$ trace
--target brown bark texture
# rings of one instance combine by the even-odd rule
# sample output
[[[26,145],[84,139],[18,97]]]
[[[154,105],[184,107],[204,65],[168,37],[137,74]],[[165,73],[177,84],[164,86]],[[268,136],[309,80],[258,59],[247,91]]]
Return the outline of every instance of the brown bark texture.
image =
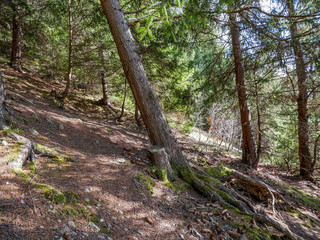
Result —
[[[258,165],[258,160],[256,154],[256,150],[251,127],[250,116],[249,108],[247,102],[247,98],[245,82],[245,77],[240,40],[240,32],[236,20],[235,14],[230,14],[230,30],[232,39],[232,43],[234,59],[235,66],[236,80],[236,86],[238,94],[238,98],[240,111],[241,123],[243,140],[242,143],[242,162],[256,169]]]
[[[101,78],[102,92],[103,96],[102,101],[103,105],[106,106],[109,104],[108,97],[108,88],[106,78],[106,71],[104,63],[104,49],[105,47],[103,43],[99,49],[99,53],[101,62]]]
[[[150,139],[153,145],[161,145],[165,148],[170,157],[170,162],[174,164],[178,167],[188,166],[186,161],[170,128],[162,110],[148,80],[135,42],[125,18],[118,0],[100,0],[103,10],[105,14],[118,51],[125,75],[140,111]]]
[[[298,114],[298,131],[299,149],[300,171],[300,175],[305,178],[311,178],[313,171],[313,160],[310,151],[309,147],[309,143],[308,106],[307,78],[306,69],[302,47],[298,36],[299,32],[297,23],[295,19],[291,19],[290,26],[291,40],[291,44],[293,49],[295,60],[296,69],[296,73],[298,81],[298,88],[299,92],[297,100]],[[294,4],[293,0],[287,0],[287,7],[290,15],[295,14]]]
[[[68,0],[68,5],[69,23],[69,34],[68,53],[68,72],[66,80],[66,86],[62,94],[62,98],[66,98],[68,95],[70,91],[70,87],[71,83],[73,66],[72,52],[73,34],[73,27],[72,8],[72,0]]]
[[[6,127],[5,116],[5,110],[4,106],[5,102],[5,88],[4,83],[2,78],[1,69],[0,71],[0,130],[2,130]]]
[[[14,12],[12,19],[12,37],[11,56],[10,65],[13,69],[21,72],[22,70],[21,60],[22,52],[21,48],[22,32],[21,22],[22,20],[21,13],[18,7],[17,6],[13,6],[13,8],[12,8]]]

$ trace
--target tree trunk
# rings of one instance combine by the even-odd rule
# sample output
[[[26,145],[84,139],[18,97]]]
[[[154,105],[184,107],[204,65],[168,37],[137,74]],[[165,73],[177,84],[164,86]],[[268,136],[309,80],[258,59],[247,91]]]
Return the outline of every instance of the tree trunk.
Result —
[[[72,76],[72,70],[73,65],[72,58],[72,52],[73,34],[73,28],[72,9],[72,0],[68,0],[68,4],[69,22],[69,34],[68,53],[68,72],[66,80],[66,86],[62,94],[62,98],[64,98],[68,96],[70,89],[71,82]]]
[[[297,100],[298,112],[298,130],[299,148],[300,170],[300,175],[307,179],[311,178],[313,171],[313,160],[311,156],[309,147],[309,143],[308,106],[307,78],[306,72],[306,68],[301,44],[298,37],[299,33],[297,23],[295,19],[290,19],[291,44],[294,52],[296,68],[296,72],[298,81],[298,88],[299,92]],[[287,0],[287,5],[288,11],[290,15],[294,15],[295,13],[294,5],[293,0]]]
[[[108,101],[108,91],[106,79],[106,71],[104,63],[104,53],[103,53],[105,46],[104,48],[104,44],[102,44],[99,50],[100,60],[101,58],[101,75],[102,93],[103,95],[102,102],[104,106],[108,106],[109,102]]]
[[[240,34],[239,29],[236,22],[236,18],[235,14],[230,14],[230,30],[232,39],[232,43],[234,59],[235,66],[236,80],[236,88],[237,88],[240,111],[241,122],[243,139],[242,144],[242,162],[256,169],[258,165],[256,154],[255,145],[251,128],[250,118],[250,114],[247,102],[247,97],[245,83],[244,67],[243,63],[241,46],[240,41]]]
[[[12,39],[11,56],[10,65],[13,69],[22,72],[21,59],[22,52],[21,47],[22,32],[21,21],[21,13],[18,6],[13,6],[13,8],[12,8],[14,12],[12,20]]]
[[[123,116],[124,112],[125,104],[127,93],[127,79],[125,80],[124,93],[124,97],[121,109],[121,112],[118,118],[117,119],[119,122]]]
[[[126,21],[118,0],[100,0],[114,39],[116,44],[125,75],[127,79],[142,116],[145,125],[152,145],[159,145],[164,146],[170,157],[171,164],[174,164],[176,168],[188,166],[187,162],[181,151],[164,115],[157,99],[151,87],[146,75],[136,44]]]
[[[2,77],[1,70],[0,71],[0,130],[2,130],[6,127],[5,116],[5,110],[4,106],[5,102],[5,89]]]

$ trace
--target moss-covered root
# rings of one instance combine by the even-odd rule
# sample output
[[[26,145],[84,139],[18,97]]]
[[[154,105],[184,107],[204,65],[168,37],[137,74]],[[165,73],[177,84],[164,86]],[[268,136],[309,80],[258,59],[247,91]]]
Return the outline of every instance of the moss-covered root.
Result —
[[[303,240],[303,238],[297,235],[291,231],[287,225],[283,224],[282,224],[271,218],[266,215],[258,214],[252,214],[252,217],[261,222],[268,224],[272,226],[276,229],[285,234],[286,234],[287,237],[292,240]]]
[[[205,196],[211,199],[211,200],[219,202],[223,207],[234,209],[238,209],[235,205],[229,203],[232,203],[237,202],[232,200],[232,197],[228,194],[216,188],[212,185],[212,182],[207,179],[203,180],[196,176],[194,172],[189,168],[187,167],[183,167],[180,171],[182,177],[187,183],[191,185]],[[244,210],[240,209],[239,210],[243,211]]]
[[[198,177],[203,180],[210,185],[212,189],[216,192],[228,203],[237,208],[241,211],[247,214],[252,213],[250,212],[255,212],[254,208],[252,206],[252,211],[250,206],[248,207],[240,201],[241,199],[239,194],[238,194],[233,190],[226,187],[218,180],[212,177],[199,175]],[[243,202],[247,203],[247,200]]]

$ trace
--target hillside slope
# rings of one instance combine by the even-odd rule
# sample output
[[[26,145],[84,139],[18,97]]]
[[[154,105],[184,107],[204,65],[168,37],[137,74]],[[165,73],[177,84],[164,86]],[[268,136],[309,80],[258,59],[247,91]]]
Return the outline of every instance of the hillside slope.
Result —
[[[58,89],[62,86],[52,81],[42,79],[35,74],[19,73],[4,68],[2,71],[7,89],[8,108],[13,112],[11,126],[36,143],[40,151],[37,156],[35,164],[27,163],[23,170],[14,172],[6,169],[2,162],[0,181],[0,239],[170,239],[266,239],[271,238],[278,239],[284,235],[250,218],[212,202],[193,191],[191,187],[179,179],[171,185],[167,182],[159,180],[149,160],[147,150],[150,146],[147,136],[144,132],[137,131],[130,120],[121,124],[112,121],[103,109],[95,105],[79,92],[74,92],[64,109],[60,109],[50,92],[53,88]],[[235,159],[228,158],[210,148],[206,153],[195,141],[177,133],[181,147],[194,169],[226,165],[261,179],[267,179],[269,184],[281,192],[286,200],[299,209],[299,211],[276,210],[283,220],[298,234],[306,239],[319,239],[320,233],[319,213],[320,209],[320,191],[316,185],[286,176],[283,172],[263,166],[256,172],[248,171]],[[5,158],[13,154],[18,145],[7,138],[2,131],[1,136],[2,141],[0,157]],[[265,202],[254,199],[255,203],[268,208]],[[222,176],[221,180],[230,183],[226,176]]]

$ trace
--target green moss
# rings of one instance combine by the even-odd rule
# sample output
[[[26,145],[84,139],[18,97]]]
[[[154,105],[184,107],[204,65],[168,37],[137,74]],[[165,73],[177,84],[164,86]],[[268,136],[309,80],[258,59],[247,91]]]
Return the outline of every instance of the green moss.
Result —
[[[12,145],[11,144],[10,149],[11,147],[8,158],[8,162],[11,162],[18,158],[19,154],[21,150],[20,145]]]
[[[228,176],[232,174],[233,172],[232,170],[228,168],[223,166],[218,166],[220,167],[210,167],[206,168],[206,172],[211,176],[215,178],[227,177]]]
[[[192,185],[193,182],[196,177],[194,173],[190,168],[186,167],[182,167],[180,171],[181,174],[183,179],[189,184]]]
[[[76,193],[65,191],[60,191],[56,189],[52,188],[50,188],[45,191],[45,197],[51,201],[56,204],[62,204],[60,203],[66,204],[73,203],[77,203],[79,199],[79,197]]]
[[[33,173],[35,173],[36,169],[35,164],[35,162],[33,161],[29,163],[29,170]]]
[[[74,162],[75,160],[71,157],[64,154],[61,154],[55,150],[52,149],[48,147],[38,143],[35,143],[36,147],[40,152],[49,154],[54,156],[52,160],[58,162],[58,163],[62,163],[67,161],[68,162]]]
[[[30,181],[31,179],[29,174],[27,174],[21,170],[15,171],[14,169],[13,172],[14,172],[16,176],[25,181]]]
[[[137,175],[138,180],[142,180],[146,183],[144,185],[150,193],[152,195],[154,192],[153,188],[154,184],[150,176],[145,176],[144,174],[140,173],[138,173],[138,177]]]
[[[179,193],[184,192],[191,188],[191,187],[188,183],[182,182],[184,183],[180,183],[176,181],[177,182],[174,182],[172,183],[174,191],[177,193]]]
[[[66,215],[80,216],[78,215],[80,214],[79,211],[76,206],[72,205],[66,205],[64,206],[63,207],[63,213]]]
[[[11,132],[12,133],[15,133],[20,135],[24,135],[24,131],[20,129],[14,129],[6,128],[8,129],[4,129],[3,132],[4,136],[9,136]]]
[[[36,148],[40,151],[40,152],[49,154],[54,155],[58,155],[56,156],[60,155],[58,152],[48,147],[38,143],[35,143]]]
[[[315,198],[309,194],[305,193],[302,191],[293,187],[289,187],[294,191],[291,191],[293,197],[295,197],[297,199],[306,206],[316,208],[319,212],[320,210],[320,200],[316,198]]]
[[[34,184],[33,186],[36,188],[43,190],[47,190],[52,189],[52,187],[48,185],[44,184]]]

